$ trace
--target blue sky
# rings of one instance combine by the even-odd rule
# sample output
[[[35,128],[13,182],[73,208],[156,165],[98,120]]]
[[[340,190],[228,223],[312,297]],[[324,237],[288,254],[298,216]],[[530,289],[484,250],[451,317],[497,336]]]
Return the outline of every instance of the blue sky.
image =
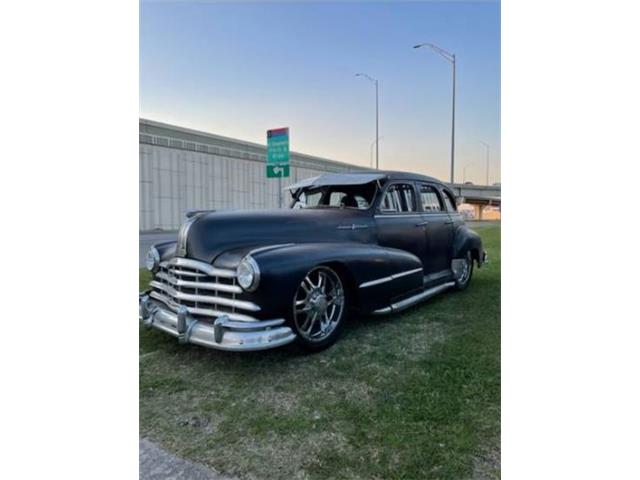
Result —
[[[374,85],[354,74],[362,71],[380,80],[380,168],[417,171],[448,180],[450,143],[451,67],[447,61],[427,49],[412,50],[412,44],[432,42],[457,55],[456,180],[461,182],[465,165],[467,179],[479,184],[485,182],[484,148],[476,140],[483,140],[491,145],[490,183],[500,181],[500,4],[496,2],[333,2],[329,3],[293,2],[164,2],[142,1],[140,13],[140,116],[265,144],[266,129],[287,126],[291,129],[291,150],[365,166],[370,164],[370,146],[375,138]]]

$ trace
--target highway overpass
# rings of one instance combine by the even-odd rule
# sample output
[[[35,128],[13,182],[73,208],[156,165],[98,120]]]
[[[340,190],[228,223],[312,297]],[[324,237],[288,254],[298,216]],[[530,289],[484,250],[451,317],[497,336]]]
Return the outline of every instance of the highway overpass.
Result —
[[[479,220],[483,220],[483,207],[492,206],[501,207],[501,188],[499,185],[495,186],[486,186],[466,184],[454,184],[452,188],[458,198],[462,199],[463,203],[469,204],[473,206],[475,211],[475,219]]]

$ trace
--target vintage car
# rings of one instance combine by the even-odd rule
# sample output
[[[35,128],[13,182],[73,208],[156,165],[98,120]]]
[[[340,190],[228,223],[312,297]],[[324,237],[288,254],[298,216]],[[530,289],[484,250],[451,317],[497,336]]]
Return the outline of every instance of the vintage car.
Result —
[[[354,312],[377,315],[398,312],[450,288],[465,289],[471,280],[474,264],[481,266],[487,259],[479,235],[468,228],[456,210],[456,200],[450,188],[434,178],[411,173],[368,171],[363,173],[325,174],[304,180],[288,187],[292,197],[291,209],[281,210],[233,212],[198,211],[190,214],[178,233],[177,242],[157,244],[148,251],[146,263],[153,276],[149,291],[140,293],[139,312],[142,322],[177,337],[182,341],[217,349],[240,351],[268,349],[295,342],[307,350],[319,350],[332,344],[338,337],[349,315]]]

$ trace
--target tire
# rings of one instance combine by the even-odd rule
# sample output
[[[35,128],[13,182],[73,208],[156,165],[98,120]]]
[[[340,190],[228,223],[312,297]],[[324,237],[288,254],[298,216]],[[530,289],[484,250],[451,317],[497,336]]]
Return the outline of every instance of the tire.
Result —
[[[292,327],[297,336],[296,340],[298,345],[305,350],[313,352],[322,350],[333,344],[338,338],[346,321],[348,314],[347,294],[343,280],[337,272],[327,266],[322,265],[313,268],[305,276],[294,294],[292,309]]]
[[[461,260],[465,260],[462,269],[461,267],[461,272],[455,280],[455,288],[460,291],[467,288],[472,278],[474,265],[472,256],[471,251],[467,251],[465,255]]]

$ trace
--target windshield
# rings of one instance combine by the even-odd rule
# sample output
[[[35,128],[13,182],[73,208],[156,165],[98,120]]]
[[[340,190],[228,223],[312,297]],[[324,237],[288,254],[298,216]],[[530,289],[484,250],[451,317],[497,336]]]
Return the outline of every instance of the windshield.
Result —
[[[369,208],[373,202],[376,190],[376,182],[372,182],[362,185],[349,185],[327,186],[312,188],[304,188],[295,195],[292,208],[347,208],[365,210]]]

